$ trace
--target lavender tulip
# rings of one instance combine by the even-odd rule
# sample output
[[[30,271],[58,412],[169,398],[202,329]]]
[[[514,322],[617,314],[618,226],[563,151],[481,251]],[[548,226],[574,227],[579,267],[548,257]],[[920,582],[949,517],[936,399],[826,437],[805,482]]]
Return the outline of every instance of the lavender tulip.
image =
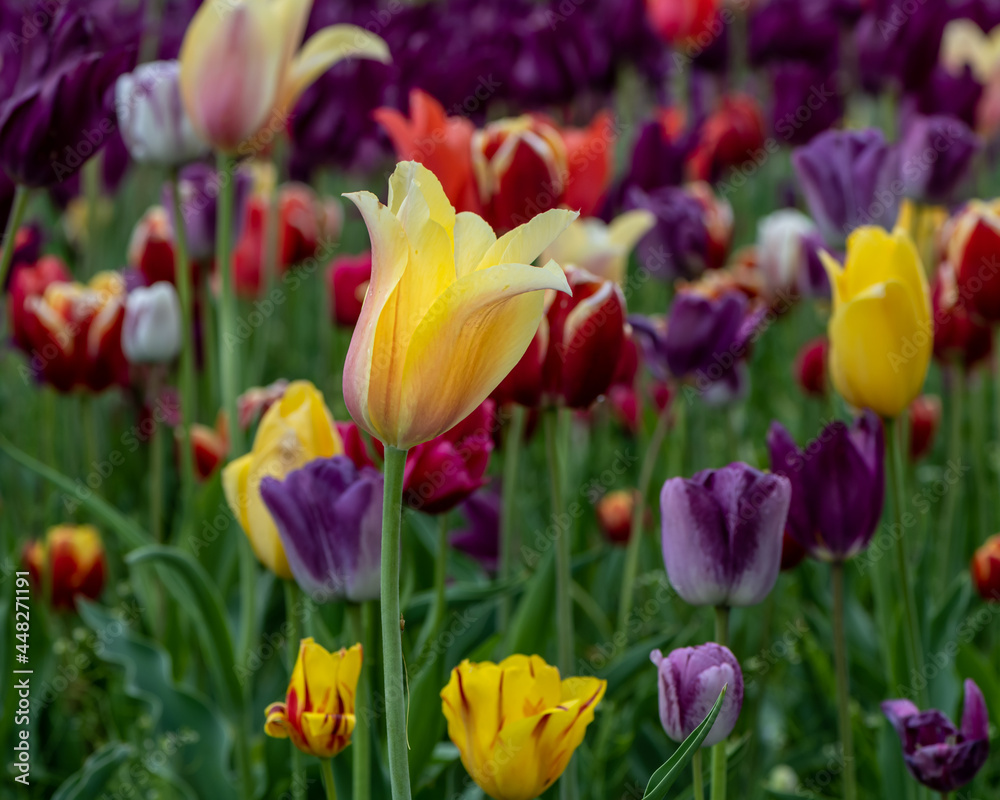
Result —
[[[970,168],[979,148],[979,142],[975,134],[961,120],[946,116],[915,116],[909,121],[901,141],[900,152],[904,190],[909,197],[932,204],[950,204],[957,200],[956,195],[970,176]]]
[[[688,604],[731,607],[750,606],[761,602],[774,587],[780,568],[783,535],[792,491],[787,477],[763,473],[745,464],[737,462],[717,470],[704,470],[690,479],[672,478],[665,483],[661,492],[662,538],[663,556],[670,583]]]
[[[826,561],[843,561],[852,557],[867,547],[881,517],[884,495],[884,435],[881,421],[873,412],[867,411],[850,427],[839,420],[826,426],[816,439],[803,449],[798,448],[786,429],[779,422],[772,423],[767,439],[770,452],[771,468],[776,475],[784,475],[791,483],[791,501],[787,525],[788,533],[814,558]]]
[[[718,644],[709,643],[699,646],[674,650],[665,658],[659,649],[651,651],[650,659],[658,668],[659,708],[661,722],[668,737],[676,742],[682,742],[708,716],[724,686],[728,687],[719,715],[701,746],[707,748],[724,741],[733,730],[741,712],[744,693],[743,675],[738,661],[730,650]]]
[[[268,475],[260,483],[261,495],[276,524],[289,565],[298,584],[311,595],[328,599],[343,598],[357,603],[379,598],[383,477],[371,467],[358,469],[347,456],[337,456],[328,459],[317,459],[288,474],[283,482]]]
[[[901,739],[904,760],[910,773],[918,782],[938,792],[947,793],[957,790],[971,781],[986,762],[989,752],[989,723],[986,705],[982,693],[974,681],[967,679],[965,683],[965,699],[961,726],[958,730],[950,719],[939,710],[933,709],[922,712],[910,701],[905,699],[890,700],[882,703],[881,708]]]
[[[141,65],[132,72],[119,76],[115,89],[116,109],[121,134],[132,158],[138,162],[159,164],[165,166],[178,166],[208,153],[209,147],[196,134],[180,100],[179,83],[179,61],[158,61]]]
[[[173,285],[165,281],[159,281],[148,287],[137,287],[128,294],[125,306],[125,315],[122,327],[122,350],[130,364],[170,363],[179,353],[182,345],[182,324],[179,298]]]
[[[891,230],[895,222],[901,201],[902,185],[899,176],[900,167],[898,151],[887,143],[881,131],[874,129],[855,131],[827,131],[793,153],[792,159],[798,181],[804,193],[809,210],[829,244],[840,245],[850,232],[861,225],[878,225]]]

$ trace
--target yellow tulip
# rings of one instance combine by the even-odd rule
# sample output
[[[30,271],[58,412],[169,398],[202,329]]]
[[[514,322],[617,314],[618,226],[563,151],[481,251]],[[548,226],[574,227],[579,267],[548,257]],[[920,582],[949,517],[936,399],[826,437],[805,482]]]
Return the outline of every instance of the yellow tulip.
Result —
[[[342,442],[320,392],[309,381],[297,381],[290,383],[281,399],[272,405],[262,417],[250,452],[227,465],[223,470],[222,482],[228,504],[249,539],[258,560],[279,577],[290,579],[292,575],[276,526],[260,494],[260,482],[267,475],[281,480],[290,472],[317,458],[331,457],[343,452]]]
[[[364,216],[371,239],[373,263],[371,279],[346,360],[343,385],[346,405],[357,424],[386,444],[402,450],[431,439],[454,426],[479,405],[520,360],[536,332],[542,316],[546,289],[570,292],[563,271],[553,261],[540,268],[529,265],[577,216],[576,212],[559,209],[548,210],[497,239],[485,220],[470,212],[456,213],[433,173],[417,162],[400,162],[389,181],[388,205],[382,205],[370,191],[347,194]]]
[[[538,797],[561,776],[594,716],[594,710],[606,691],[606,680],[576,677],[560,680],[559,670],[537,656],[514,655],[497,664],[463,662],[452,671],[450,682],[441,693],[449,736],[460,752],[462,762],[471,777],[493,800],[532,800]]]
[[[1000,27],[996,27],[989,33],[984,33],[976,23],[969,19],[959,19],[948,23],[943,32],[940,56],[940,63],[950,72],[957,75],[962,73],[966,66],[970,67],[973,75],[979,83],[989,84],[1000,71]]]
[[[843,268],[826,253],[821,253],[833,291],[833,313],[829,323],[830,371],[834,385],[847,402],[858,408],[869,408],[884,417],[896,417],[919,394],[925,380],[933,344],[933,332],[928,284],[915,245],[907,233],[898,227],[892,235],[878,227],[862,227],[849,236],[846,263]]]
[[[250,155],[264,149],[284,126],[288,115],[300,94],[334,63],[351,56],[390,62],[388,47],[380,37],[353,25],[335,25],[320,30],[300,47],[313,0],[205,0],[187,28],[180,52],[180,90],[184,106],[197,134],[220,152]]]
[[[321,758],[332,758],[349,746],[356,721],[355,706],[356,689],[364,654],[360,643],[332,654],[309,638],[301,640],[298,656],[287,691],[285,702],[277,702],[267,706],[265,729],[267,735],[277,738],[290,738],[295,746],[303,752]]]
[[[585,270],[598,277],[622,284],[626,276],[628,256],[639,241],[655,224],[655,216],[647,210],[637,209],[618,216],[609,225],[597,218],[584,218],[576,220],[543,254],[543,259],[552,259],[565,268],[572,265]]]

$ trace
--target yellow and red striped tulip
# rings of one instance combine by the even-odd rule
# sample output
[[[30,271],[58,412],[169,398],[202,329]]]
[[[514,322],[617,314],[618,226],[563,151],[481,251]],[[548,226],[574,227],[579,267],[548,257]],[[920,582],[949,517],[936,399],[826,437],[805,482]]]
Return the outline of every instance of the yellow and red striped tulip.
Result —
[[[81,596],[93,600],[99,597],[103,588],[107,573],[105,551],[99,532],[91,525],[56,525],[49,529],[43,541],[33,540],[25,545],[22,557],[34,583],[49,593],[53,608],[70,609],[75,608],[76,598]]]
[[[187,29],[180,53],[180,87],[183,104],[197,134],[220,152],[250,155],[264,149],[284,126],[288,115],[301,93],[334,63],[352,56],[390,62],[388,47],[380,37],[353,25],[334,25],[321,30],[301,44],[313,0],[205,0]]]
[[[289,738],[300,751],[321,758],[332,758],[349,746],[356,721],[355,707],[356,689],[362,666],[363,650],[360,644],[331,653],[309,637],[301,641],[298,656],[287,691],[285,702],[273,703],[266,708],[265,733],[276,738]]]
[[[388,206],[367,191],[346,195],[361,210],[371,237],[373,265],[371,279],[346,360],[343,386],[346,405],[357,425],[390,446],[403,450],[436,437],[467,417],[516,365],[530,343],[542,318],[545,290],[570,291],[563,270],[552,261],[541,268],[529,265],[578,216],[574,211],[550,209],[498,239],[488,224],[473,212],[456,213],[432,171],[413,161],[399,163],[389,182]]]

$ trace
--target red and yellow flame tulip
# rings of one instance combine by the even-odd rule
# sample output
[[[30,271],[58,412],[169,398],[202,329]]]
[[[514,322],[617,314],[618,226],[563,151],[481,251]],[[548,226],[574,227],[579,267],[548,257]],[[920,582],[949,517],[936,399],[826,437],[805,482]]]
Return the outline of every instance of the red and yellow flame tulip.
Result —
[[[435,174],[417,162],[401,162],[391,177],[387,206],[368,191],[348,194],[365,219],[372,242],[373,273],[345,363],[344,394],[349,413],[360,427],[393,448],[406,449],[436,437],[468,416],[493,390],[524,354],[541,321],[546,290],[570,291],[564,272],[553,261],[539,268],[530,264],[578,215],[568,210],[549,210],[498,239],[485,220],[469,212],[456,214]]]
[[[580,743],[606,690],[606,680],[576,677],[560,680],[560,671],[537,656],[512,655],[500,663],[464,661],[452,671],[450,682],[441,692],[443,712],[448,722],[449,736],[460,752],[462,763],[473,780],[494,800],[533,800],[543,794],[562,774]]]
[[[356,721],[355,707],[356,689],[362,666],[363,650],[360,644],[331,653],[309,637],[301,641],[298,656],[287,691],[285,702],[277,702],[267,706],[265,729],[267,735],[277,738],[289,738],[300,751],[321,758],[332,758],[349,746]]]
[[[50,528],[47,532],[44,541],[35,540],[28,543],[23,550],[23,560],[35,584],[49,593],[54,608],[72,609],[78,596],[96,600],[100,595],[105,582],[106,572],[105,552],[99,532],[91,525],[61,525]]]

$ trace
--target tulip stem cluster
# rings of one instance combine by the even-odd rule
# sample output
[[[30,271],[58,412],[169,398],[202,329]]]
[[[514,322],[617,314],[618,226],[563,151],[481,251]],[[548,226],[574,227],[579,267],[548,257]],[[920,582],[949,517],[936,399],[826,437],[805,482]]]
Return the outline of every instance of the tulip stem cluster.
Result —
[[[839,721],[844,769],[844,800],[856,800],[857,796],[856,772],[850,714],[850,694],[847,649],[844,623],[845,619],[844,596],[844,564],[838,561],[832,564],[833,617],[835,658]]]
[[[392,800],[410,800],[411,794],[406,739],[406,709],[404,685],[399,588],[401,555],[400,548],[401,508],[403,480],[407,451],[387,445],[385,449],[381,565],[381,618],[383,649],[383,662],[389,766]]]
[[[30,191],[25,185],[18,185],[15,193],[2,244],[2,251],[0,251],[0,287],[5,287],[7,274],[11,264],[15,248],[15,240],[27,207]]]
[[[726,800],[727,788],[727,758],[726,741],[722,740],[712,747],[712,769],[711,796],[712,800]],[[715,609],[715,643],[728,648],[730,608],[718,605]]]
[[[500,520],[500,546],[499,579],[504,583],[510,578],[517,546],[516,538],[517,532],[514,520],[518,495],[517,488],[521,442],[524,435],[526,416],[526,409],[518,403],[512,406],[511,417],[504,435],[502,490],[502,512]],[[499,628],[506,631],[510,618],[511,610],[511,597],[505,593],[501,599],[499,610]]]

